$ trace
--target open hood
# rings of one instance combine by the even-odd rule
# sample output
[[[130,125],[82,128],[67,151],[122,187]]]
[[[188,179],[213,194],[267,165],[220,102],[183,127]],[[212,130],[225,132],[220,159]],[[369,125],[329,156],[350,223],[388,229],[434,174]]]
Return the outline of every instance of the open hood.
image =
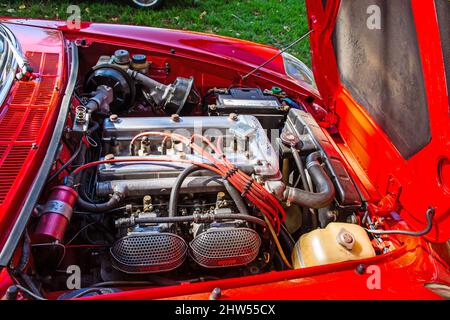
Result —
[[[65,87],[64,46],[63,37],[60,31],[6,23],[5,25],[13,32],[23,52],[33,68],[35,76],[31,81],[14,81],[4,103],[0,107],[0,250],[0,265],[7,263],[9,257],[5,258],[18,241],[33,209],[41,188],[53,162],[54,153],[59,143],[59,137],[53,133],[57,126],[62,131],[65,120],[65,114],[58,120],[62,95]],[[6,246],[10,250],[4,250]]]
[[[337,115],[337,127],[340,137],[338,145],[353,168],[363,187],[362,192],[372,204],[374,211],[382,215],[401,216],[414,230],[423,230],[426,225],[425,213],[430,206],[435,209],[433,229],[426,237],[432,241],[446,241],[450,236],[450,127],[449,102],[450,28],[448,24],[450,12],[450,2],[443,0],[430,1],[334,0],[322,1],[306,0],[309,25],[314,31],[310,37],[313,69],[318,88],[329,110]]]

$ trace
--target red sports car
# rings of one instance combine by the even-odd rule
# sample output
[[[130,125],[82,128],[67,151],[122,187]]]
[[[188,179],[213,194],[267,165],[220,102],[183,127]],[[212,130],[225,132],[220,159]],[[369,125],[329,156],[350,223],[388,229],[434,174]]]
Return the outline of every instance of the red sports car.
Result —
[[[306,0],[313,72],[295,57],[271,47],[235,39],[198,33],[135,26],[82,22],[78,29],[61,21],[0,18],[0,295],[5,299],[433,299],[450,298],[450,113],[449,101],[450,3],[446,1]]]

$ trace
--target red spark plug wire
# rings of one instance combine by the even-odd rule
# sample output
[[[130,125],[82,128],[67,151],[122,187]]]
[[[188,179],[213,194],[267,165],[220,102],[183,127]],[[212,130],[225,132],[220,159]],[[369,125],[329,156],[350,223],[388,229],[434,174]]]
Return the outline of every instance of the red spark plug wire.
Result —
[[[135,136],[131,142],[131,148],[139,138],[146,136],[160,136],[173,139],[181,142],[188,146],[210,162],[219,170],[221,176],[227,179],[235,187],[248,199],[257,206],[279,233],[281,223],[285,218],[284,210],[280,204],[273,195],[268,192],[263,186],[254,181],[254,179],[235,167],[226,157],[220,147],[215,145],[207,138],[198,134],[194,134],[189,138],[178,134],[161,132],[150,132],[141,133]],[[208,152],[202,147],[193,142],[194,138],[199,138],[211,148],[218,157],[214,157],[210,152]],[[182,162],[188,162],[191,160],[185,160]]]

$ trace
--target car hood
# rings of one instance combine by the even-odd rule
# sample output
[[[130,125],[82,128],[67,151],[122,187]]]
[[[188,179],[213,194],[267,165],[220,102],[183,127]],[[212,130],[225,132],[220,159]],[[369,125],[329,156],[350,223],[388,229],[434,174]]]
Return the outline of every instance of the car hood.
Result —
[[[23,51],[33,68],[36,77],[29,81],[15,81],[12,86],[4,102],[0,107],[0,249],[4,248],[13,238],[18,239],[23,231],[23,226],[27,221],[22,214],[27,199],[30,199],[32,186],[36,184],[36,180],[48,153],[50,141],[54,132],[55,124],[58,116],[65,85],[65,48],[63,35],[60,31],[5,23],[8,28],[13,31]],[[0,252],[0,261],[2,261],[4,251]],[[28,217],[32,212],[26,212]],[[49,166],[53,162],[50,158]]]
[[[363,0],[359,1],[337,0],[320,1],[307,0],[308,24],[313,31],[310,38],[313,70],[318,88],[329,111],[336,114],[336,124],[339,134],[339,146],[361,183],[364,196],[377,201],[373,206],[374,212],[406,220],[413,230],[423,230],[426,225],[425,213],[430,206],[435,209],[433,228],[426,236],[431,241],[446,241],[450,236],[450,133],[448,85],[449,87],[449,30],[448,23],[450,3],[446,1],[383,1]]]

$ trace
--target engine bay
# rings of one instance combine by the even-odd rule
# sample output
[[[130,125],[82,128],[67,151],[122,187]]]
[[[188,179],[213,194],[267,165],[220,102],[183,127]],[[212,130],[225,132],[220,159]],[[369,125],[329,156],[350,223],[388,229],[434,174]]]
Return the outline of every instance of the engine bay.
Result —
[[[228,87],[217,87],[191,77],[177,77],[172,81],[163,81],[160,75],[174,73],[169,64],[155,62],[146,54],[120,48],[111,52],[105,52],[94,58],[84,58],[76,93],[72,98],[72,109],[62,141],[59,156],[48,179],[45,193],[41,198],[26,238],[33,258],[32,282],[50,293],[67,291],[67,269],[74,264],[82,270],[81,287],[106,290],[89,294],[101,294],[138,286],[156,287],[237,277],[373,257],[391,250],[384,239],[366,231],[372,224],[367,214],[367,205],[327,134],[316,120],[321,110],[313,101],[292,96],[277,86],[237,86],[230,82]],[[74,297],[63,293],[62,298]]]

